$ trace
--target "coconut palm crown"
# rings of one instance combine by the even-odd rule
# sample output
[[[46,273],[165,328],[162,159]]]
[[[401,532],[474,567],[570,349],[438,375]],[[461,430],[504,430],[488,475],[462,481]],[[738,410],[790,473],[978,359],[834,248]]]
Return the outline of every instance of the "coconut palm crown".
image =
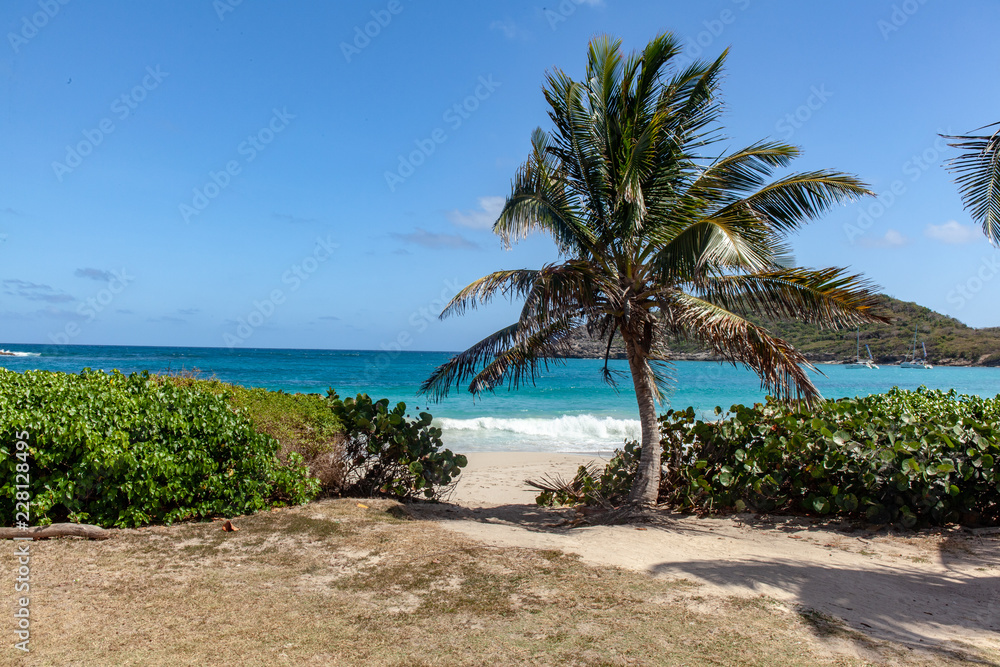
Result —
[[[744,365],[759,375],[763,387],[781,398],[818,399],[819,393],[805,370],[813,366],[790,345],[749,320],[749,315],[800,320],[834,328],[885,320],[873,313],[877,295],[866,281],[839,268],[812,270],[790,266],[787,237],[830,207],[871,193],[856,177],[832,171],[797,173],[770,180],[771,175],[799,154],[795,147],[767,140],[725,155],[710,157],[719,141],[719,85],[726,53],[714,61],[680,65],[680,43],[669,33],[654,38],[642,51],[624,57],[620,41],[598,37],[589,44],[586,78],[578,82],[559,69],[547,74],[544,90],[553,130],[534,130],[529,157],[516,173],[509,196],[493,228],[507,247],[535,230],[554,238],[561,261],[540,268],[498,271],[473,282],[456,295],[440,316],[457,315],[499,296],[525,301],[518,320],[440,365],[422,386],[422,392],[438,398],[466,382],[471,394],[534,381],[543,367],[564,352],[567,339],[581,325],[608,343],[603,374],[611,385],[617,379],[606,363],[616,334],[621,334],[638,403],[642,437],[639,471],[628,500],[642,505],[656,503],[660,476],[660,437],[655,407],[668,376],[668,339],[692,339],[730,363]]]
[[[961,150],[962,154],[950,160],[948,164],[950,170],[957,175],[956,179],[965,207],[982,227],[985,235],[993,245],[1000,246],[1000,128],[991,134],[956,136],[946,137],[954,142],[948,145]],[[999,122],[980,128],[976,132],[1000,126]]]

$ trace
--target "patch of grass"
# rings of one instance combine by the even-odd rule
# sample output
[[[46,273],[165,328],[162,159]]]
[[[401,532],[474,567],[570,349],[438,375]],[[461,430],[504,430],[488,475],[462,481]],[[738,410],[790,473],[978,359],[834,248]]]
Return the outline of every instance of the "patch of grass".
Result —
[[[843,636],[844,637],[856,637],[861,634],[850,630],[843,625],[840,621],[828,615],[813,609],[801,609],[797,611],[798,616],[810,626],[818,636],[823,637]]]
[[[691,580],[669,581],[619,569],[593,567],[560,552],[481,546],[429,522],[402,520],[389,512],[397,503],[383,501],[326,500],[308,505],[232,519],[239,532],[224,532],[218,522],[120,531],[109,541],[54,540],[32,544],[32,652],[21,661],[26,665],[101,664],[129,665],[200,664],[276,665],[289,664],[397,665],[762,665],[962,664],[939,656],[925,660],[896,646],[841,634],[818,615],[797,616],[768,598],[706,600]],[[841,648],[862,643],[866,653],[877,652],[878,660],[860,660]],[[14,568],[13,550],[1,550],[0,569]],[[9,587],[0,602],[11,606]]]

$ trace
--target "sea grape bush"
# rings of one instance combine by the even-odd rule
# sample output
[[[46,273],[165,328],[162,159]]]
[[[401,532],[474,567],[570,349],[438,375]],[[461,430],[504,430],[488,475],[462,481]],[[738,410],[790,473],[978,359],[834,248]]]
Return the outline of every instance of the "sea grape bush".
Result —
[[[146,372],[126,376],[116,371],[110,374],[87,369],[77,375],[39,371],[16,372],[0,370],[0,523],[12,525],[15,507],[16,444],[19,432],[28,432],[32,522],[39,525],[66,520],[91,523],[106,527],[126,527],[256,512],[275,505],[304,503],[320,490],[297,454],[291,454],[283,465],[277,458],[278,443],[274,438],[256,431],[247,416],[228,407],[226,397],[167,382]]]
[[[1000,398],[984,398],[921,388],[913,392],[895,388],[884,394],[825,402],[812,411],[772,401],[750,407],[736,404],[718,421],[696,420],[694,410],[668,411],[660,420],[663,448],[663,472],[660,501],[683,511],[760,511],[848,517],[873,523],[897,523],[907,527],[953,523],[1000,525]],[[538,502],[623,502],[638,463],[639,449],[635,443],[626,443],[597,479],[582,469],[566,488],[541,494]]]
[[[343,426],[346,440],[344,488],[340,490],[343,495],[362,496],[388,496],[406,500],[420,497],[437,499],[448,489],[467,463],[466,457],[441,448],[441,429],[431,426],[432,416],[423,411],[415,421],[407,419],[405,403],[401,402],[390,410],[388,399],[373,400],[366,394],[358,394],[356,398],[342,399],[330,388],[328,398],[332,411]]]

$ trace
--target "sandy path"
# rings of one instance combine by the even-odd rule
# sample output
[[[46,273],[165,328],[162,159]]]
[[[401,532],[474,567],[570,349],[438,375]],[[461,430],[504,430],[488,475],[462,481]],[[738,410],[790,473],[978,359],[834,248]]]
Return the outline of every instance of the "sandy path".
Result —
[[[522,481],[552,472],[568,478],[580,464],[593,458],[568,455],[504,454],[473,454],[449,505],[418,510],[421,514],[476,539],[490,544],[559,549],[580,555],[585,561],[649,572],[657,576],[688,579],[705,585],[703,590],[730,595],[764,595],[839,618],[870,635],[914,645],[948,647],[960,642],[1000,650],[1000,534],[972,534],[966,531],[927,531],[909,535],[875,534],[815,524],[807,520],[762,519],[745,514],[742,519],[671,516],[648,526],[596,526],[573,528],[555,525],[573,512],[534,507],[534,494]]]

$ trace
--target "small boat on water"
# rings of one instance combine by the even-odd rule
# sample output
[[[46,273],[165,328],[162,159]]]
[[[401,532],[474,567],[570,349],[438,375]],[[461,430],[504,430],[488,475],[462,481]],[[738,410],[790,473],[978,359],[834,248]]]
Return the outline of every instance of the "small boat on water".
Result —
[[[911,352],[904,356],[904,360],[899,365],[900,368],[920,369],[932,369],[931,365],[927,363],[927,359],[926,348],[923,341],[920,342],[923,350],[923,357],[921,361],[916,358],[917,328],[915,325],[913,345]]]
[[[860,356],[860,331],[858,327],[857,338],[856,361],[854,362],[846,364],[845,367],[849,369],[863,369],[878,370],[879,368],[874,362],[869,346],[866,343],[866,350],[868,354],[868,360],[862,360]]]

